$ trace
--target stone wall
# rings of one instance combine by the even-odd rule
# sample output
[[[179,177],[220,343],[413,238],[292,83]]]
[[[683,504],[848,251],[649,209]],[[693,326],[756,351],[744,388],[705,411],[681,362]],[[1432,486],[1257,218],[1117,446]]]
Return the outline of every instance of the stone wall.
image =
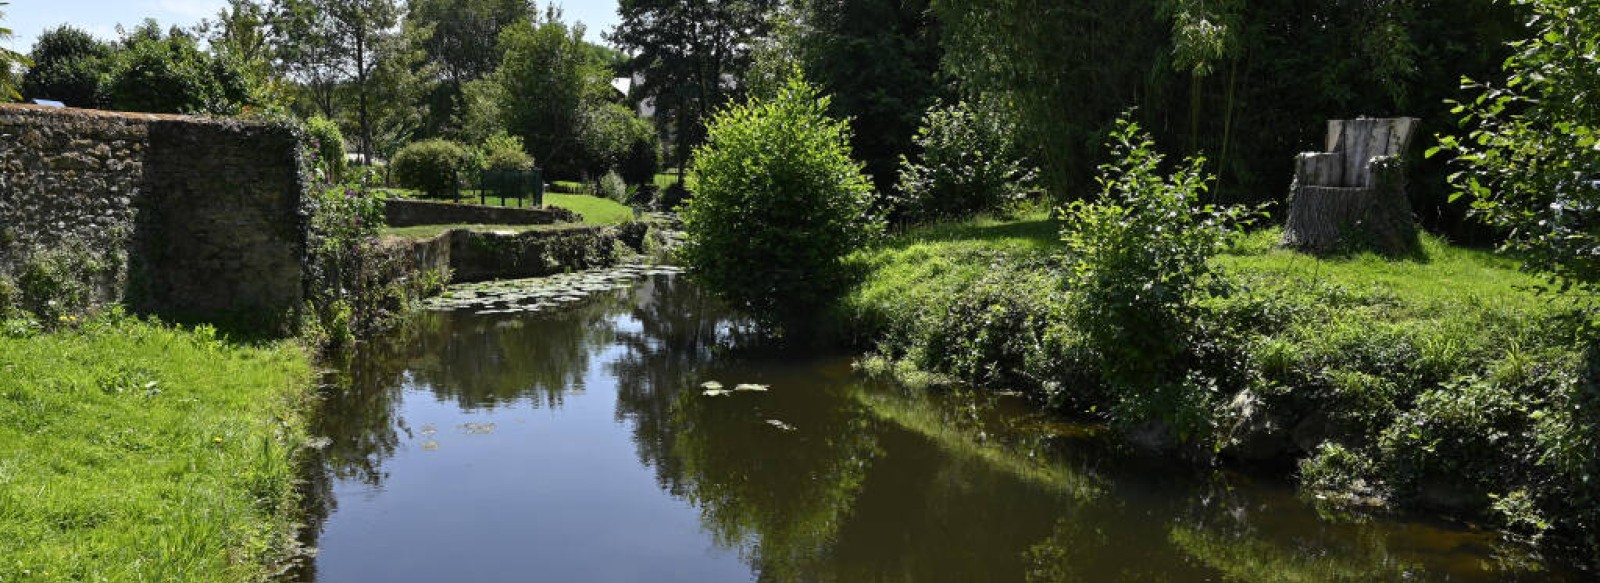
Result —
[[[124,301],[137,310],[183,318],[221,315],[260,315],[277,322],[299,308],[303,298],[303,260],[306,241],[303,196],[306,184],[295,134],[288,128],[264,123],[180,116],[120,113],[0,104],[0,284],[27,291],[30,274],[40,272],[39,265],[63,259],[83,268],[56,275],[90,287],[89,306]]]
[[[393,227],[404,227],[422,225],[474,224],[493,225],[540,225],[567,222],[577,222],[581,219],[572,211],[555,207],[547,207],[539,209],[507,208],[477,205],[400,199],[384,200],[386,224]]]
[[[490,279],[539,277],[563,272],[614,265],[629,252],[644,252],[651,229],[650,224],[638,222],[612,226],[586,226],[515,233],[501,233],[455,229],[429,239],[415,240],[389,238],[384,245],[391,248],[405,247],[415,274],[399,274],[394,277],[418,277],[429,272],[450,274],[449,278],[452,283],[481,281]]]

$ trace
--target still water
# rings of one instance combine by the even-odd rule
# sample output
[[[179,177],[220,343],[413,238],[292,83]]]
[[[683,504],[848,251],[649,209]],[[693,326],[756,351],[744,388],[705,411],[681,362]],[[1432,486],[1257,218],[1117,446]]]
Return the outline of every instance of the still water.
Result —
[[[327,583],[427,581],[1514,581],[1581,580],[1501,547],[1491,535],[1421,520],[1353,520],[1324,514],[1274,481],[1187,468],[1121,451],[1092,429],[1053,422],[1003,398],[952,394],[930,397],[863,381],[852,373],[847,357],[772,348],[684,278],[653,274],[627,289],[603,292],[544,313],[427,312],[386,341],[369,347],[331,379],[316,431],[330,440],[307,475],[309,543],[321,550],[294,578]],[[707,397],[701,384],[710,381],[771,387]]]

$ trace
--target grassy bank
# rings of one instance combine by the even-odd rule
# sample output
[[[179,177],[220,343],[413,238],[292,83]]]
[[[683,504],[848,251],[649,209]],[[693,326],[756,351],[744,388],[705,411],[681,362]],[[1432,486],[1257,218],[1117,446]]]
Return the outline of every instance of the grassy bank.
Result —
[[[311,390],[310,358],[292,342],[255,347],[222,342],[207,328],[189,331],[119,318],[106,318],[40,335],[12,320],[0,342],[0,581],[237,581],[262,579],[293,550],[295,502],[292,454],[304,437],[299,415]]]
[[[1104,358],[1075,321],[1079,300],[1065,284],[1057,225],[1041,214],[1010,222],[980,221],[911,230],[846,260],[863,278],[842,302],[836,319],[874,352],[867,369],[919,383],[954,382],[1025,393],[1046,408],[1110,423],[1145,445],[1192,455],[1289,466],[1305,491],[1326,500],[1414,508],[1437,508],[1536,541],[1554,532],[1565,542],[1593,550],[1600,525],[1600,424],[1592,365],[1586,363],[1573,298],[1537,294],[1536,281],[1505,258],[1426,237],[1416,256],[1398,260],[1371,255],[1315,257],[1276,248],[1277,231],[1254,233],[1213,261],[1227,276],[1184,335],[1186,378],[1170,387],[1130,388],[1107,386]]]
[[[566,194],[547,192],[544,196],[544,201],[547,206],[563,208],[578,213],[586,224],[615,224],[625,222],[632,219],[632,208],[608,199],[582,194]],[[524,208],[528,201],[516,199],[502,199],[494,197],[479,198],[477,191],[468,191],[462,193],[461,203],[516,208]],[[385,189],[389,195],[407,198],[424,198],[416,191],[401,189]]]
[[[485,232],[502,232],[519,233],[531,231],[556,231],[585,228],[593,225],[585,224],[523,225],[465,224],[421,225],[406,227],[386,227],[379,231],[381,235],[407,238],[412,239],[430,239],[451,230],[463,230]]]

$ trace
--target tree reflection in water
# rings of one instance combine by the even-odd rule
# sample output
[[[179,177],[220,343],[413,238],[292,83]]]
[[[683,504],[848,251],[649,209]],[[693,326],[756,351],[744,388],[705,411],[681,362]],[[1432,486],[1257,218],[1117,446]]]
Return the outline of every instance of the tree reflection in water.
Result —
[[[1409,522],[1330,523],[1284,488],[1202,468],[1177,467],[1120,452],[1094,432],[1035,415],[1003,399],[958,393],[930,395],[861,382],[840,358],[771,346],[753,326],[735,319],[686,279],[660,276],[643,281],[631,290],[591,298],[557,313],[535,315],[427,313],[330,373],[315,432],[332,438],[306,475],[307,519],[316,529],[334,508],[333,483],[351,481],[378,487],[387,479],[383,464],[416,432],[396,409],[407,391],[475,412],[526,407],[561,409],[571,394],[616,389],[614,420],[664,493],[692,505],[713,544],[736,551],[762,581],[965,580],[1092,581],[1480,581],[1548,578],[1554,573],[1497,569],[1489,536]],[[771,384],[770,392],[703,396],[701,382]]]

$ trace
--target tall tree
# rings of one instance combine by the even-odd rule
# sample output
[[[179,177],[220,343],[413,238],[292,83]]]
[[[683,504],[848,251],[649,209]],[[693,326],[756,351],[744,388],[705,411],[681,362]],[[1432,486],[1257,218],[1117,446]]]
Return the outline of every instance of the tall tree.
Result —
[[[558,175],[579,173],[579,142],[585,122],[585,107],[608,91],[608,70],[595,59],[583,40],[584,28],[581,24],[570,26],[562,22],[559,11],[551,8],[541,20],[528,18],[508,26],[501,34],[500,47],[504,54],[501,66],[487,79],[468,85],[468,99],[482,102],[493,122],[476,124],[488,127],[497,126],[522,139],[529,152],[550,171]]]
[[[944,91],[938,77],[941,59],[937,24],[927,0],[799,0],[798,55],[808,76],[833,96],[833,115],[853,119],[853,151],[865,164],[880,192],[888,192],[895,184],[900,156],[912,153],[912,141],[922,115]]]
[[[682,179],[682,167],[692,147],[704,139],[704,122],[718,107],[741,92],[741,79],[750,62],[751,48],[766,27],[766,14],[775,4],[774,0],[621,0],[619,4],[620,23],[608,38],[616,46],[633,54],[632,69],[643,76],[643,83],[635,87],[636,96],[652,98],[661,118],[673,120],[673,141]]]
[[[335,92],[341,84],[349,84],[356,94],[357,122],[363,159],[367,164],[371,162],[373,134],[370,81],[380,56],[379,46],[396,34],[400,12],[394,0],[278,0],[284,21],[280,31],[286,51],[283,59],[293,74],[311,90],[318,105],[329,118],[335,115]]]
[[[25,67],[31,65],[30,60],[19,53],[0,47],[0,101],[8,101],[20,99],[22,95],[18,92],[17,67]],[[0,27],[0,41],[10,41],[13,34],[10,28]],[[0,20],[4,19],[4,12],[0,10]],[[8,4],[4,2],[0,2],[0,8]]]
[[[532,0],[410,0],[405,20],[406,33],[425,56],[426,63],[435,67],[439,83],[429,92],[427,124],[430,133],[439,134],[458,121],[464,86],[493,72],[499,65],[503,54],[498,45],[499,34],[508,26],[535,13],[536,8]]]

